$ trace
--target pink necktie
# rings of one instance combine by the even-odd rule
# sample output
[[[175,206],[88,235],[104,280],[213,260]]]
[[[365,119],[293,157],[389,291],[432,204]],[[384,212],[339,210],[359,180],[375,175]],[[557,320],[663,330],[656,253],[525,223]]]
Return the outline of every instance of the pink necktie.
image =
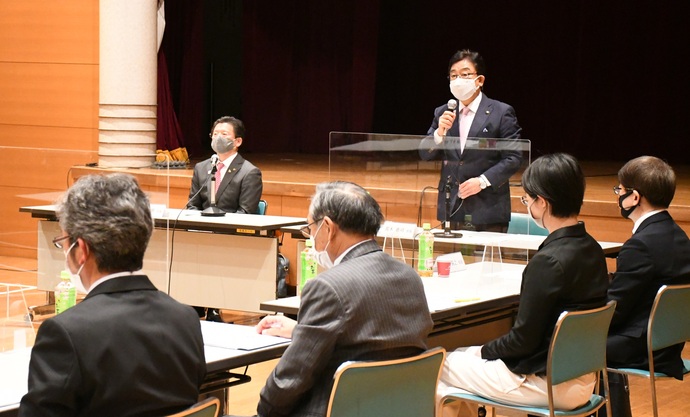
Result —
[[[217,192],[221,182],[221,171],[224,166],[225,165],[221,162],[220,161],[217,165],[217,169],[215,173],[215,188]]]
[[[462,109],[462,116],[459,123],[460,138],[461,150],[461,154],[464,150],[465,146],[470,127],[470,124],[468,116],[470,110],[467,106]]]

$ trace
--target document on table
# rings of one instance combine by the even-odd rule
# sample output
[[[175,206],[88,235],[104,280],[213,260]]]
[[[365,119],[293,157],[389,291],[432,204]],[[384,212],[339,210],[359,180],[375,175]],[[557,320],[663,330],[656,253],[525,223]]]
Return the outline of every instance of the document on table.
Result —
[[[222,323],[202,321],[202,334],[205,345],[238,350],[254,350],[264,348],[270,346],[289,343],[290,339],[280,337],[257,334],[253,326],[234,325]]]

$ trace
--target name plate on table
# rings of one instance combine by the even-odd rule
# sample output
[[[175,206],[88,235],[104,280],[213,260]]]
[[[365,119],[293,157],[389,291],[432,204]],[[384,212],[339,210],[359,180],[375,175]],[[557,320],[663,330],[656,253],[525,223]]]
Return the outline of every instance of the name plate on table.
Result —
[[[416,224],[412,223],[404,223],[388,221],[386,220],[379,230],[377,236],[386,238],[409,239],[414,239],[416,235],[417,229]]]

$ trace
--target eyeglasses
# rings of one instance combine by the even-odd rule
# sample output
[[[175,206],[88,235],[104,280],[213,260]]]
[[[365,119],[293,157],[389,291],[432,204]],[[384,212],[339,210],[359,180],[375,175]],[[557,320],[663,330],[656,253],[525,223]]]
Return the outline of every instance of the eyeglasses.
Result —
[[[527,201],[527,196],[525,195],[526,196],[521,196],[520,199],[521,203],[525,206],[528,206],[529,204],[528,199]]]
[[[64,247],[61,241],[71,238],[71,236],[67,235],[65,236],[61,236],[55,237],[52,241],[53,245],[57,248],[60,249],[64,249]]]
[[[300,231],[304,237],[308,239],[312,237],[311,236],[310,227],[316,223],[317,223],[323,219],[317,219],[319,220],[315,220],[307,225],[301,228],[300,227]]]
[[[613,189],[614,194],[619,195],[621,195],[621,191],[632,191],[636,190],[635,188],[631,188],[622,186],[614,186]],[[626,192],[622,193],[625,194],[625,193]]]
[[[457,79],[457,78],[468,79],[472,76],[478,74],[475,72],[471,72],[473,73],[466,73],[456,74],[454,73],[449,75],[448,77],[451,81]]]

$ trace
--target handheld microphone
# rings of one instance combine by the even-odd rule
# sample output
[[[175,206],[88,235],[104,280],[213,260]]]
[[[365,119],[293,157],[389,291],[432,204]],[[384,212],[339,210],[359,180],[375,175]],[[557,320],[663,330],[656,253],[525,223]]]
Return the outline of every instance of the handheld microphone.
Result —
[[[448,109],[446,110],[448,111],[455,112],[456,108],[457,110],[458,102],[454,99],[450,99],[447,104]],[[443,132],[439,131],[439,134],[441,134],[441,136],[446,136],[447,132],[447,131],[445,128]]]

